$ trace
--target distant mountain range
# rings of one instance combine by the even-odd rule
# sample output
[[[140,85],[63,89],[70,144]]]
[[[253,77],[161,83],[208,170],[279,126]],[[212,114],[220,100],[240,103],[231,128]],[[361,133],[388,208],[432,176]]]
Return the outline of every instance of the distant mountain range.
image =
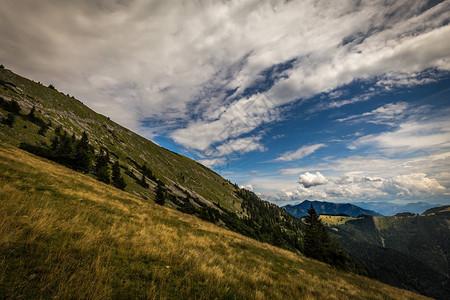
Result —
[[[364,209],[358,206],[352,204],[346,203],[345,204],[339,203],[326,202],[318,201],[312,201],[306,200],[299,204],[293,205],[289,204],[283,207],[287,212],[296,217],[300,218],[307,215],[307,211],[312,205],[318,214],[339,215],[347,215],[352,217],[356,217],[360,215],[381,216],[381,214],[375,211]]]
[[[431,208],[441,206],[437,204],[433,204],[422,202],[403,204],[397,204],[389,202],[358,202],[353,204],[365,209],[372,210],[378,212],[383,215],[388,216],[392,216],[398,213],[407,212],[418,214],[420,214]]]

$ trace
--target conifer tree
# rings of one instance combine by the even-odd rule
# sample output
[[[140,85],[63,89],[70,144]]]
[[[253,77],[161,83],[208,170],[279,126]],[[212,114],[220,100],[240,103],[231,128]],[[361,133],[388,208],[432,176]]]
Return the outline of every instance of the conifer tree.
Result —
[[[113,164],[112,169],[112,184],[116,187],[122,190],[126,187],[126,184],[123,177],[121,176],[120,169],[120,165],[118,160]]]
[[[312,205],[308,210],[308,214],[305,218],[305,225],[304,247],[304,251],[305,255],[314,258],[321,260],[324,260],[325,256],[325,249],[330,242],[329,236],[325,226],[321,221],[317,213]]]
[[[34,105],[30,111],[27,116],[30,120],[34,120],[36,117],[35,112],[35,108]]]
[[[83,132],[81,139],[77,141],[74,150],[74,168],[79,171],[87,173],[91,170],[93,151],[92,147],[89,145],[88,138],[86,132]]]
[[[157,185],[155,189],[155,203],[159,204],[160,205],[164,205],[166,196],[165,193],[164,189],[161,182],[158,179],[157,184]]]
[[[97,157],[95,167],[95,174],[98,179],[99,180],[105,183],[109,184],[111,180],[110,176],[110,172],[108,164],[109,160],[109,156],[106,152],[106,155],[102,149]]]
[[[308,214],[305,218],[305,222],[304,249],[304,254],[308,256],[342,268],[345,268],[348,261],[348,258],[343,250],[340,249],[338,243],[334,241],[332,241],[326,229],[319,216],[311,204],[311,208],[307,210]]]

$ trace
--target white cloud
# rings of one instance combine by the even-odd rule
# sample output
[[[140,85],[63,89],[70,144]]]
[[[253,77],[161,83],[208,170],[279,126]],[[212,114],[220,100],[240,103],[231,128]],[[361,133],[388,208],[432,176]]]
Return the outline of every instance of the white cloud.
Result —
[[[211,168],[216,166],[220,166],[225,164],[227,163],[227,159],[225,158],[214,158],[210,159],[201,159],[197,161],[207,167]]]
[[[260,141],[261,137],[249,137],[230,140],[224,143],[212,150],[212,152],[206,152],[207,155],[222,156],[233,154],[241,154],[253,151],[266,151],[265,147],[261,145],[259,141]]]
[[[401,174],[414,173],[425,173],[431,175],[441,173],[445,173],[450,165],[450,152],[426,155],[417,157],[401,158],[393,158],[376,155],[363,156],[359,155],[351,156],[343,158],[335,159],[327,163],[323,163],[314,165],[309,165],[298,168],[280,169],[279,174],[289,175],[296,174],[310,170],[325,171],[356,176],[361,175],[373,177],[393,177]]]
[[[336,121],[341,122],[350,121],[354,123],[358,123],[362,122],[378,124],[395,125],[397,120],[403,119],[405,111],[410,108],[408,104],[404,102],[397,103],[393,103],[387,104],[376,109],[370,112],[368,112],[358,115],[354,115],[343,118]]]
[[[90,106],[126,126],[142,132],[144,126],[148,135],[161,134],[169,136],[183,146],[205,152],[211,145],[250,133],[262,124],[279,119],[270,114],[280,105],[334,90],[357,79],[380,77],[380,85],[421,84],[420,73],[428,69],[450,70],[450,25],[446,25],[450,4],[447,0],[424,12],[426,2],[405,0],[387,4],[383,1],[342,1],[338,2],[320,1],[213,1],[209,2],[199,1],[81,1],[63,2],[54,0],[40,1],[4,1],[0,15],[0,61],[23,75],[56,85],[60,89],[80,98]],[[260,71],[293,60],[292,68],[285,70],[268,91],[251,96],[243,94],[247,87],[264,81]],[[355,102],[357,98],[344,102],[335,102],[335,107]],[[250,101],[257,103],[245,110]],[[262,105],[269,98],[272,105]],[[236,90],[231,96],[226,92]]]
[[[437,180],[429,177],[423,173],[410,173],[412,174],[400,175],[389,178],[373,178],[363,177],[331,178],[326,186],[318,186],[313,190],[301,184],[295,188],[283,189],[273,192],[263,192],[262,197],[267,200],[283,204],[306,200],[322,200],[342,202],[346,202],[357,199],[368,201],[384,200],[407,201],[423,201],[425,200],[440,201],[448,204],[449,196],[444,186]]]
[[[343,175],[338,178],[332,180],[332,182],[339,185],[343,185],[355,183],[372,182],[377,182],[382,181],[382,178],[378,177],[370,177],[366,176],[360,177],[345,175]]]
[[[433,149],[434,150],[446,148],[450,146],[450,120],[435,120],[431,121],[420,122],[414,121],[401,123],[395,131],[385,132],[378,134],[373,134],[364,136],[354,141],[350,146],[350,148],[355,148],[369,145],[377,147],[382,149],[388,153],[394,153],[410,151]]]
[[[232,104],[220,114],[216,120],[208,122],[202,121],[191,122],[186,128],[175,130],[171,135],[172,139],[178,143],[183,145],[189,148],[198,150],[205,151],[214,143],[224,141],[230,138],[235,138],[241,135],[252,131],[265,122],[268,122],[275,119],[276,115],[271,110],[273,107],[273,103],[265,97],[258,95],[252,97],[243,99]]]
[[[432,178],[428,178],[426,174],[422,173],[413,173],[415,174],[400,175],[387,180],[383,182],[382,189],[390,194],[394,195],[399,198],[410,198],[429,197],[433,195],[441,194],[445,191],[445,187],[442,186],[436,179]]]
[[[299,183],[305,187],[306,188],[312,187],[313,186],[324,185],[328,183],[328,180],[319,172],[314,173],[316,174],[312,174],[308,172],[305,173],[299,176]]]
[[[309,155],[321,148],[326,147],[326,144],[321,143],[317,144],[304,146],[295,151],[291,151],[284,153],[274,160],[277,161],[291,161],[300,159]]]
[[[238,186],[242,189],[245,189],[251,191],[253,191],[253,186],[250,184],[246,184],[248,185],[244,185]]]

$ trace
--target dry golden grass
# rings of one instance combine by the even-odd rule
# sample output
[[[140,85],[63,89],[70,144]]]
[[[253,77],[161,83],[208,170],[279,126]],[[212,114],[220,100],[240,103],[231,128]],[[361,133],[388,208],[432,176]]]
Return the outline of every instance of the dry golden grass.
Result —
[[[264,244],[174,210],[162,207],[98,182],[93,179],[9,146],[0,144],[0,298],[83,298],[96,299],[119,298],[176,299],[345,299],[349,298],[398,299],[419,299],[424,297],[359,276],[339,271],[324,264],[300,256],[294,253]]]

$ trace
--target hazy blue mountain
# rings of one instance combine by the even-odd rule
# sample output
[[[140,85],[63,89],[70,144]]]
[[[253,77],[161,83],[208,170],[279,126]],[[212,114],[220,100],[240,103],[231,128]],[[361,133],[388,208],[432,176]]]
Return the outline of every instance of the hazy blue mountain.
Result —
[[[378,212],[383,215],[388,216],[392,216],[398,213],[407,212],[415,213],[416,214],[420,214],[427,210],[431,208],[441,206],[437,204],[432,204],[424,202],[411,203],[405,204],[399,204],[388,202],[357,202],[352,204],[354,204],[364,209],[372,210]]]
[[[282,207],[288,212],[294,216],[300,218],[307,215],[307,210],[312,206],[314,207],[318,214],[339,215],[345,214],[352,217],[356,217],[362,215],[381,216],[381,214],[375,211],[364,209],[358,206],[352,204],[346,203],[345,204],[339,203],[326,202],[318,201],[312,201],[306,200],[299,204],[293,205],[288,204],[288,205]]]

